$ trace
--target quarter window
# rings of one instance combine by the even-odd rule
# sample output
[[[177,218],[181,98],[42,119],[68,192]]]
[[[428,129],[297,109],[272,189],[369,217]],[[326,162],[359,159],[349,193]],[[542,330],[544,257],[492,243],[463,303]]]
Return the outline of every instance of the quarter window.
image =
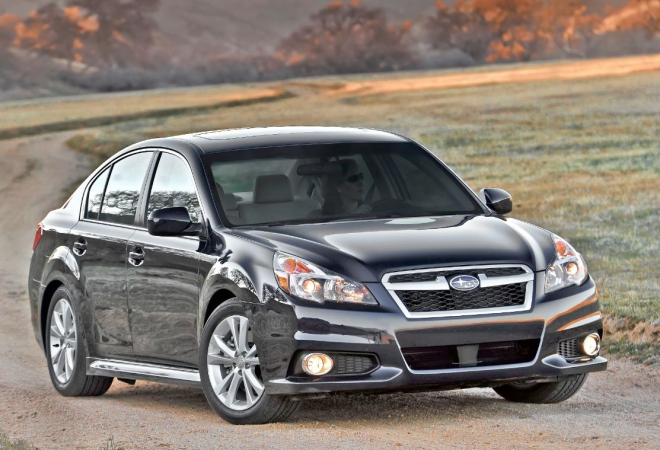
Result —
[[[110,170],[106,169],[102,174],[98,176],[91,186],[88,192],[87,204],[84,218],[96,220],[98,219],[99,213],[108,176]]]
[[[158,209],[173,207],[186,207],[193,222],[201,222],[201,216],[200,204],[197,196],[193,179],[189,169],[186,163],[178,157],[168,153],[163,153],[160,157],[151,189],[148,202],[147,211],[147,217],[152,212]]]
[[[128,224],[133,224],[139,198],[140,191],[152,156],[152,152],[143,152],[127,157],[114,164],[111,173],[105,193],[100,215],[99,220],[113,223]]]

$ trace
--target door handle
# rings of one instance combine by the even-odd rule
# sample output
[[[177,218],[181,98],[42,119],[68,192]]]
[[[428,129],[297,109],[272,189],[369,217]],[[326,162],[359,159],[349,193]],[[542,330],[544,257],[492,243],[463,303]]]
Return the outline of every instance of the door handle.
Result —
[[[133,250],[129,251],[128,259],[129,263],[135,266],[138,266],[142,264],[145,258],[144,252],[142,248],[140,247],[135,247]]]
[[[87,250],[87,244],[84,238],[80,238],[74,242],[72,248],[73,253],[77,255],[78,256],[82,256]]]

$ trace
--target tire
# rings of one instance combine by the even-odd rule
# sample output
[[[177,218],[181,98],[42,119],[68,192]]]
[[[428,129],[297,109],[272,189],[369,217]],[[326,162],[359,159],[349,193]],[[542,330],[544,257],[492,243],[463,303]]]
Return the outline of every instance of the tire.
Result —
[[[45,337],[45,349],[49,372],[52,383],[57,392],[64,396],[70,397],[87,396],[99,396],[105,393],[111,386],[113,378],[101,376],[87,376],[86,371],[86,355],[83,337],[82,328],[69,292],[66,288],[60,287],[54,293],[48,309]],[[62,365],[55,367],[53,358]]]
[[[582,374],[573,379],[558,382],[540,383],[535,383],[526,385],[521,383],[509,384],[493,388],[495,392],[508,401],[524,403],[546,404],[563,402],[577,393],[583,385],[587,378],[587,374]]]
[[[207,400],[215,412],[226,421],[235,424],[262,424],[285,420],[298,410],[301,402],[291,400],[285,396],[274,396],[268,394],[263,386],[256,347],[252,341],[250,326],[243,307],[237,299],[230,299],[213,311],[204,327],[200,343],[199,358],[199,369],[202,387]],[[244,336],[243,344],[237,343],[231,338],[235,333]],[[222,339],[230,353],[222,350],[218,343],[218,339]],[[245,333],[241,334],[242,327],[246,329]]]

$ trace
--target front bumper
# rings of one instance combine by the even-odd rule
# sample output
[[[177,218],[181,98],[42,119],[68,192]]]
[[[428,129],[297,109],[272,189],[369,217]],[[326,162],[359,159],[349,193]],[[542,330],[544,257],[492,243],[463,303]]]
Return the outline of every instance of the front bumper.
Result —
[[[410,390],[437,390],[484,386],[494,386],[522,380],[554,381],[584,373],[607,370],[607,359],[599,357],[583,362],[569,362],[558,354],[558,341],[582,336],[595,331],[602,335],[602,323],[596,286],[590,277],[586,283],[559,291],[550,296],[536,295],[531,310],[514,313],[423,319],[406,318],[381,284],[375,283],[367,286],[380,302],[379,307],[369,310],[311,306],[287,297],[281,292],[268,296],[264,303],[246,306],[252,319],[255,342],[260,350],[261,369],[267,392],[277,395],[302,395],[346,391],[373,392]],[[532,361],[514,364],[427,370],[414,370],[409,367],[401,349],[411,347],[421,348],[442,345],[467,345],[519,340],[538,339],[540,344]],[[377,369],[362,375],[328,375],[321,377],[302,376],[292,370],[299,354],[306,351],[365,354],[375,355],[378,361]],[[542,283],[537,279],[534,292],[543,292]]]

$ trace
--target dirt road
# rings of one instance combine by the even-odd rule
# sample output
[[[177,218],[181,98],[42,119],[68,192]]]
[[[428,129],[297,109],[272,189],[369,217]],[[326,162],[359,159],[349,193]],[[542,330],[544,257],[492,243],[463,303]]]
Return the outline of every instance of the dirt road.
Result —
[[[563,404],[536,406],[506,403],[488,389],[420,394],[396,394],[374,397],[337,397],[308,401],[290,422],[263,426],[231,426],[219,419],[207,405],[200,390],[141,382],[132,387],[117,381],[107,394],[99,398],[76,399],[61,397],[52,389],[44,359],[30,330],[26,285],[27,269],[35,226],[48,210],[62,203],[65,189],[92,170],[86,160],[62,145],[67,135],[58,134],[0,142],[0,269],[0,430],[13,439],[22,439],[39,448],[103,448],[111,438],[122,448],[342,448],[387,448],[397,446],[417,448],[476,448],[488,446],[496,448],[657,448],[660,441],[660,386],[657,369],[614,359],[609,372],[591,375],[580,394]]]

